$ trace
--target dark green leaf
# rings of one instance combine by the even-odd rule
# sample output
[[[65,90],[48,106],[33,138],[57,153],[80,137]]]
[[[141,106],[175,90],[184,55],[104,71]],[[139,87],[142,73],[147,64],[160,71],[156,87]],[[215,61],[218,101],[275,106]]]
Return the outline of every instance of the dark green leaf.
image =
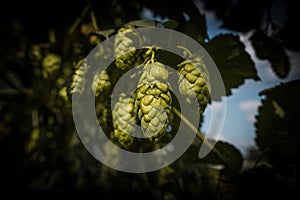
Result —
[[[108,29],[106,30],[100,31],[96,31],[89,33],[92,35],[96,35],[105,37],[107,39],[111,34],[115,32],[115,29]]]
[[[197,4],[190,0],[186,1],[179,1],[175,2],[171,0],[167,0],[163,3],[158,0],[152,0],[150,1],[145,1],[145,5],[152,10],[156,14],[164,18],[165,17],[174,20],[179,23],[176,27],[176,30],[188,35],[202,44],[204,43],[204,40],[208,38],[207,32],[206,21],[205,15],[200,14]]]
[[[203,0],[206,8],[210,10],[214,10],[216,15],[223,23],[222,27],[235,31],[246,32],[259,27],[264,15],[266,9],[270,4],[270,0],[263,1],[257,0],[247,0],[235,1],[213,0],[215,1],[207,0]]]
[[[284,27],[280,27],[282,28],[279,32],[279,34],[283,41],[285,45],[284,46],[288,49],[294,51],[299,51],[300,49],[300,36],[299,38],[300,33],[300,29],[294,24],[298,24],[300,16],[300,13],[298,7],[297,1],[287,0],[285,1],[281,1],[285,4],[283,7],[287,12],[288,17],[284,23]]]
[[[234,171],[238,171],[242,168],[243,158],[239,150],[231,144],[225,142],[219,141],[215,144],[215,145],[212,151],[205,157],[200,160],[202,162],[216,164],[220,164],[224,165],[229,169]]]
[[[256,52],[257,57],[261,59],[267,59],[270,63],[273,70],[279,78],[284,78],[287,76],[290,69],[290,65],[288,57],[285,52],[285,49],[283,45],[279,40],[278,38],[267,36],[265,33],[261,32],[257,32],[252,35],[250,39],[254,48]]]
[[[180,24],[176,21],[174,20],[169,20],[167,21],[162,23],[162,25],[170,29],[174,29]]]
[[[182,24],[178,27],[180,32],[182,32],[186,34],[191,37],[197,41],[201,44],[204,44],[205,39],[209,38],[208,37],[206,27],[206,22],[205,17],[203,14],[202,19],[197,19],[196,21],[192,20],[189,21],[189,22]]]
[[[245,79],[249,79],[260,80],[257,74],[256,67],[255,69],[254,63],[251,59],[250,55],[245,51],[245,47],[238,37],[231,34],[222,34],[215,37],[206,44],[206,49],[216,64],[220,72],[223,79],[226,91],[226,95],[231,95],[231,89],[239,86],[244,83]]]
[[[158,23],[158,21],[154,20],[133,20],[135,21],[131,21],[124,25],[125,26],[127,25],[131,25],[137,27],[156,27]]]
[[[289,59],[285,52],[276,60],[276,61],[271,63],[271,66],[276,75],[280,78],[282,78],[282,79],[287,77],[288,73],[290,70],[290,64]]]
[[[156,27],[163,26],[167,28],[174,29],[180,24],[177,21],[173,20],[169,20],[165,22],[161,22],[154,20],[133,20],[135,21],[131,21],[124,25],[124,26],[128,25],[132,25],[133,26],[142,28],[149,27]]]
[[[261,92],[262,95],[266,95],[266,99],[262,101],[262,105],[259,109],[259,115],[256,117],[257,121],[255,125],[256,127],[256,140],[257,144],[261,151],[265,152],[267,159],[273,164],[278,164],[283,163],[283,160],[287,160],[292,161],[297,157],[297,147],[300,141],[299,132],[300,131],[299,124],[298,116],[300,112],[300,108],[299,104],[300,100],[300,96],[298,92],[300,88],[300,81],[298,80],[283,84],[276,87]]]

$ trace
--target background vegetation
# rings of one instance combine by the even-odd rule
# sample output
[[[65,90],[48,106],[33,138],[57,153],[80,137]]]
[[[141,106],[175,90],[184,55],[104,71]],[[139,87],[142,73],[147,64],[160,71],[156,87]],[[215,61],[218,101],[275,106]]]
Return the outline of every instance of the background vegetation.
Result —
[[[130,174],[117,171],[102,165],[88,153],[78,138],[73,122],[70,103],[66,96],[69,84],[76,67],[75,63],[87,54],[102,38],[92,33],[110,29],[116,30],[127,22],[140,19],[144,8],[152,10],[155,16],[175,20],[178,24],[175,29],[194,38],[211,54],[222,75],[228,96],[247,79],[259,80],[255,66],[238,35],[222,34],[212,38],[208,35],[205,12],[196,6],[200,1],[179,1],[137,0],[127,1],[123,0],[101,1],[93,0],[64,3],[55,0],[38,2],[24,1],[8,1],[2,4],[0,38],[1,42],[0,51],[0,157],[1,163],[0,180],[2,196],[7,193],[11,196],[18,195],[35,198],[72,197],[91,199],[102,198],[106,199],[120,197],[128,199],[263,199],[298,199],[299,161],[299,135],[298,116],[300,112],[299,101],[299,80],[276,85],[261,92],[262,100],[256,122],[256,141],[259,151],[249,152],[249,156],[243,158],[237,149],[229,143],[218,142],[216,148],[222,151],[226,161],[213,153],[201,160],[196,159],[200,141],[192,146],[178,161],[158,171],[142,174]],[[300,18],[295,1],[287,0],[275,8],[272,0],[261,1],[255,0],[232,1],[228,0],[200,0],[204,8],[214,12],[223,23],[222,27],[234,31],[244,33],[252,30],[251,42],[258,58],[269,61],[269,65],[279,78],[284,78],[289,74],[291,66],[286,51],[300,51],[299,30],[296,22]]]

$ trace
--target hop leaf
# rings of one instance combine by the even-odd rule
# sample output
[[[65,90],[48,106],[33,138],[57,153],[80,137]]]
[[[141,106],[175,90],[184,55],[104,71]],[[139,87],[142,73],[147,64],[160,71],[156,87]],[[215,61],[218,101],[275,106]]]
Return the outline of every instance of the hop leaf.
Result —
[[[141,125],[144,131],[144,133],[151,141],[156,142],[165,134],[165,130],[168,124],[168,116],[170,113],[172,99],[166,81],[168,77],[168,72],[165,68],[164,65],[158,62],[153,62],[155,63],[146,64],[144,71],[141,76],[138,84],[137,95],[135,106],[138,113],[138,117],[141,121]]]
[[[135,114],[134,109],[134,99],[130,97],[131,98],[126,98],[126,96],[123,92],[122,94],[120,94],[118,102],[116,103],[112,112],[113,117],[114,121],[113,126],[114,124],[114,132],[115,136],[118,140],[118,141],[123,147],[128,148],[131,146],[135,138],[128,133],[132,133],[136,130],[134,126],[136,122]]]

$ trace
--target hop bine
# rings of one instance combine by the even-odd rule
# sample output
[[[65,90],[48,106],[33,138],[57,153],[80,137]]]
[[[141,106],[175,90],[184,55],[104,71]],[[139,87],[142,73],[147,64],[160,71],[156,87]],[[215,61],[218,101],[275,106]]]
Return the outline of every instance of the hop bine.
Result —
[[[167,85],[168,72],[164,65],[158,62],[151,62],[145,65],[144,70],[139,80],[137,92],[136,97],[135,107],[137,111],[139,120],[141,121],[141,125],[143,129],[145,136],[155,143],[165,134],[165,130],[167,125],[169,121],[168,117],[170,113],[171,107],[172,98]]]

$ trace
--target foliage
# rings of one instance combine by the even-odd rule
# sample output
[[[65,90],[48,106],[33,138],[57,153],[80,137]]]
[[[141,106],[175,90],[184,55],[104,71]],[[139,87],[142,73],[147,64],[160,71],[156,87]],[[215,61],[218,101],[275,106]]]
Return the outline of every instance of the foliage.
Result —
[[[237,36],[234,36],[230,34],[224,35],[219,35],[210,40],[206,45],[206,48],[216,63],[224,81],[227,96],[231,94],[231,89],[239,86],[244,83],[245,78],[251,78],[255,80],[259,80],[254,64],[249,55],[245,50],[244,46]]]
[[[297,118],[294,117],[300,112],[299,107],[295,106],[299,100],[299,95],[296,91],[299,87],[300,82],[298,80],[283,84],[282,84],[270,89],[261,92],[261,96],[265,94],[266,98],[259,109],[259,115],[257,116],[256,131],[257,136],[256,139],[257,144],[268,160],[276,169],[281,170],[286,167],[291,168],[295,165],[298,157],[298,149],[297,145],[299,142],[299,128],[297,124]]]
[[[285,50],[299,50],[299,32],[295,25],[300,15],[293,0],[282,1],[288,14],[282,27],[276,23],[273,1],[242,0],[238,1],[204,0],[174,2],[170,0],[163,2],[155,0],[137,1],[109,0],[99,1],[91,0],[62,5],[60,1],[47,1],[47,10],[44,2],[12,1],[5,3],[0,18],[3,23],[0,33],[1,42],[0,79],[0,131],[1,187],[4,192],[15,191],[11,196],[18,195],[29,196],[33,198],[74,197],[92,199],[100,198],[111,199],[122,195],[129,199],[252,199],[261,199],[282,197],[296,200],[296,179],[299,175],[297,161],[299,140],[297,118],[299,111],[299,81],[284,83],[261,93],[265,97],[259,110],[256,125],[256,141],[261,156],[252,167],[246,166],[246,161],[238,150],[232,144],[218,141],[212,152],[206,158],[198,159],[198,151],[204,140],[197,138],[181,158],[169,166],[154,172],[139,174],[131,174],[116,171],[101,164],[89,154],[78,137],[73,122],[70,95],[75,92],[83,92],[78,83],[86,83],[82,76],[89,69],[84,64],[83,58],[98,44],[106,38],[118,32],[121,27],[157,27],[174,29],[192,37],[208,51],[218,67],[224,81],[227,96],[232,95],[231,90],[242,85],[246,79],[260,80],[253,62],[245,47],[236,34],[221,34],[212,38],[207,34],[206,15],[196,7],[201,1],[207,10],[212,10],[223,23],[222,27],[232,31],[243,32],[253,31],[250,40],[259,59],[267,59],[278,78],[286,78],[290,72],[290,62]],[[109,101],[111,89],[128,68],[124,60],[134,67],[147,59],[143,56],[145,51],[133,50],[135,57],[119,59],[121,65],[114,63],[104,72],[94,75],[101,80],[92,86],[96,93],[96,110],[101,126],[115,144],[120,145],[114,134],[113,127],[120,126],[113,119]],[[181,58],[157,51],[156,59],[175,68],[179,63],[184,62]],[[168,134],[164,134],[158,144],[163,145],[175,133],[180,119],[170,111],[170,123],[173,128]],[[145,8],[150,9],[155,16],[160,16],[163,20],[143,20],[141,17]],[[115,45],[130,45],[130,41],[123,38]],[[135,37],[135,33],[129,34],[125,30],[124,37]],[[172,105],[176,105],[175,97]]]

